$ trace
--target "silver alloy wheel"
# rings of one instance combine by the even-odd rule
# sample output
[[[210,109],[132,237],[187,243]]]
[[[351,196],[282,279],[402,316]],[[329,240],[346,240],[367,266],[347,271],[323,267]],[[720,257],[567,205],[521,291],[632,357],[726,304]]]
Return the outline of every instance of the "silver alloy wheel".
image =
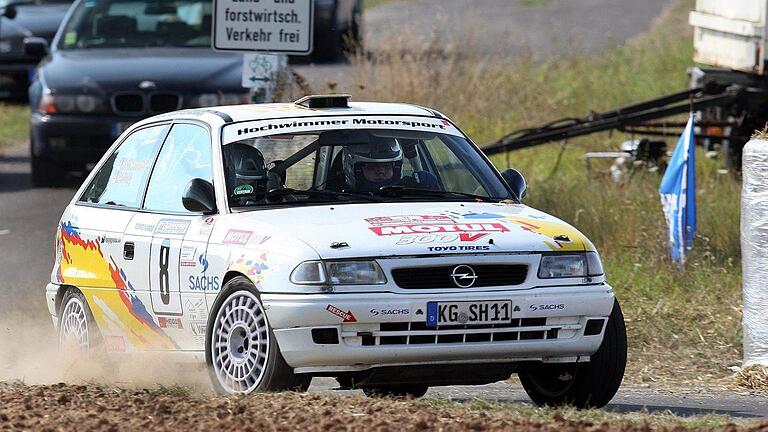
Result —
[[[81,298],[75,296],[68,300],[63,310],[60,324],[59,337],[59,344],[61,348],[67,350],[87,352],[90,348],[90,341],[88,324],[88,318],[86,312],[86,308]]]
[[[211,351],[212,365],[219,383],[227,393],[249,393],[255,390],[261,382],[264,375],[269,354],[269,329],[263,307],[257,297],[249,291],[237,291],[228,297],[218,310],[212,330]]]

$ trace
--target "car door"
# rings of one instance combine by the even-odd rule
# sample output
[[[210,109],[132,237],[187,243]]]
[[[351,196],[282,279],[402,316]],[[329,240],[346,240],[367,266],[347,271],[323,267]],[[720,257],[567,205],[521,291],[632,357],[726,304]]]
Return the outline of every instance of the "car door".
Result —
[[[182,198],[187,186],[192,179],[197,178],[213,183],[210,134],[206,126],[190,123],[174,123],[163,144],[149,180],[143,205],[126,230],[126,236],[134,245],[135,272],[143,282],[142,288],[150,297],[151,311],[160,329],[171,338],[178,349],[201,349],[204,345],[204,335],[207,312],[205,301],[205,292],[219,290],[220,278],[209,274],[206,253],[207,241],[215,221],[214,216],[189,211],[183,206]]]
[[[123,271],[124,258],[123,235],[126,227],[141,204],[150,170],[168,126],[163,124],[139,129],[131,133],[99,167],[76,204],[70,207],[62,219],[57,256],[61,256],[58,272],[63,282],[78,286],[85,295],[97,323],[103,334],[106,348],[113,351],[125,351],[136,326],[136,311],[142,309],[141,299],[134,297],[132,281]]]

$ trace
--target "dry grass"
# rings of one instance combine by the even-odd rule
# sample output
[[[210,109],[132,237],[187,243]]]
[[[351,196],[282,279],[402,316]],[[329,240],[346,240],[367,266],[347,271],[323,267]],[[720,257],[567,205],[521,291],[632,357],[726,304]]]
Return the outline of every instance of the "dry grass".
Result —
[[[609,278],[621,299],[627,319],[630,342],[629,382],[728,381],[730,367],[741,362],[741,277],[739,231],[739,184],[717,172],[722,162],[705,158],[703,152],[697,154],[698,239],[685,269],[680,269],[667,258],[666,231],[658,195],[659,174],[641,172],[617,185],[601,175],[588,179],[583,162],[583,151],[614,149],[622,141],[631,137],[616,133],[594,135],[572,141],[562,148],[555,144],[497,156],[492,159],[499,168],[514,167],[521,169],[531,185],[527,203],[573,223],[592,239],[601,251]],[[370,56],[353,59],[355,82],[360,83],[354,91],[357,100],[403,101],[436,108],[453,118],[476,143],[488,143],[518,128],[539,125],[564,116],[583,116],[591,110],[599,111],[685,89],[687,82],[686,68],[691,65],[691,31],[684,21],[694,2],[679,0],[660,18],[648,35],[595,56],[580,56],[541,63],[525,57],[514,60],[485,59],[472,56],[471,41],[422,40],[419,48],[404,53],[397,48],[413,37],[405,31],[384,46],[396,47]],[[669,140],[670,150],[676,140]]]
[[[755,364],[739,370],[735,375],[732,383],[736,386],[755,390],[768,391],[768,367],[759,364]]]
[[[0,102],[0,151],[5,147],[18,143],[25,139],[27,134],[28,126],[29,110],[27,106],[15,105],[7,105]]]

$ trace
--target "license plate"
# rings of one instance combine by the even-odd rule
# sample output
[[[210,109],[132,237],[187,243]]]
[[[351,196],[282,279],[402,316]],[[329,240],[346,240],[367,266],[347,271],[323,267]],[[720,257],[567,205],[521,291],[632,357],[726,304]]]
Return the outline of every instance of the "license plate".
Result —
[[[113,124],[112,132],[113,136],[113,138],[117,138],[120,135],[131,126],[133,125],[133,122],[118,122]]]
[[[511,301],[466,301],[462,302],[427,302],[426,326],[451,325],[474,325],[511,323],[511,316],[512,308]]]

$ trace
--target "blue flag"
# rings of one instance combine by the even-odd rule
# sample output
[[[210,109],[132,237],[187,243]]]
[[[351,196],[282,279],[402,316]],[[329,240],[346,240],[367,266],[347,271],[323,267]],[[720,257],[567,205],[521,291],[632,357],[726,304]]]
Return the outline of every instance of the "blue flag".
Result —
[[[687,252],[691,249],[696,230],[696,207],[694,141],[694,116],[692,112],[685,129],[678,142],[661,182],[659,190],[664,213],[668,226],[670,253],[673,261],[684,264]]]

